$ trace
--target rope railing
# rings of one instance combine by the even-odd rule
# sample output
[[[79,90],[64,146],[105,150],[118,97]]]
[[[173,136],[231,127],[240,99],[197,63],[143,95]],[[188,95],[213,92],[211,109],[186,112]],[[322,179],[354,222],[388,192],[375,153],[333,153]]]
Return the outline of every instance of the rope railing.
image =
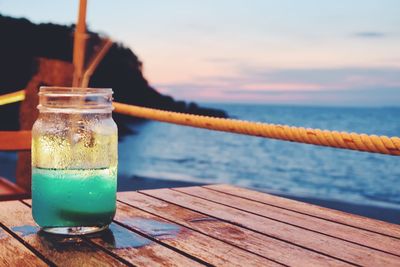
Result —
[[[0,95],[0,106],[3,105],[9,104],[22,101],[25,99],[25,92],[24,90],[20,90],[15,92],[4,94],[5,95]]]
[[[262,137],[308,144],[346,149],[400,156],[400,137],[392,137],[371,135],[333,131],[307,128],[246,121],[234,119],[219,118],[204,116],[180,113],[160,110],[118,103],[114,103],[115,112],[122,114],[153,120],[181,125],[233,133]]]
[[[333,131],[273,124],[247,121],[232,119],[219,118],[197,115],[166,111],[114,102],[115,112],[120,114],[181,125],[220,131],[261,137],[308,144],[369,152],[400,156],[400,137],[391,137],[353,133]],[[7,100],[7,95],[0,96],[0,105],[3,103],[9,103],[22,100],[20,96],[26,93],[22,90],[11,94],[15,101]]]

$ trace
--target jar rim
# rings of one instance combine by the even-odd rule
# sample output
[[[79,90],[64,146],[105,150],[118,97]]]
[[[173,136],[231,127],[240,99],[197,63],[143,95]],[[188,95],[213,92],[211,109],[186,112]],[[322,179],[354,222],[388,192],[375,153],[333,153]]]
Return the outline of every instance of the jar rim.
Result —
[[[37,107],[40,112],[67,113],[108,113],[113,110],[112,101],[112,96],[113,92],[111,88],[92,88],[70,87],[48,86],[41,86],[39,93],[39,104]]]
[[[97,95],[99,96],[104,95],[108,95],[113,94],[113,90],[110,88],[93,88],[73,87],[51,86],[41,86],[39,90],[39,96],[42,95],[52,96],[50,95],[59,96],[69,96],[90,95]]]

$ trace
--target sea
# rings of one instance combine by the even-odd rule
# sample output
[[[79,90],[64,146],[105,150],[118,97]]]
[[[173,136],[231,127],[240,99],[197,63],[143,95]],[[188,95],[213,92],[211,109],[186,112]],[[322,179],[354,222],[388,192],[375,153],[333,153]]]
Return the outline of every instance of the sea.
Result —
[[[162,187],[173,186],[177,184],[204,184],[225,183],[277,194],[326,200],[388,208],[400,209],[400,157],[316,146],[207,130],[150,121],[143,121],[128,125],[132,133],[121,137],[119,143],[119,190],[129,190],[141,188],[144,184]],[[400,136],[400,108],[384,107],[380,108],[321,107],[265,105],[249,104],[208,104],[201,105],[225,110],[230,117],[245,120],[342,131],[391,136]],[[0,153],[0,176],[13,177],[14,173],[16,156],[9,153]]]
[[[120,142],[119,165],[121,177],[144,177],[162,180],[202,183],[225,183],[279,194],[339,201],[350,203],[395,208],[400,208],[400,157],[324,147],[207,130],[150,121],[130,126],[134,134],[122,138]],[[390,136],[400,136],[400,108],[367,108],[281,106],[244,104],[202,104],[209,107],[223,109],[232,117],[245,120],[287,125]]]

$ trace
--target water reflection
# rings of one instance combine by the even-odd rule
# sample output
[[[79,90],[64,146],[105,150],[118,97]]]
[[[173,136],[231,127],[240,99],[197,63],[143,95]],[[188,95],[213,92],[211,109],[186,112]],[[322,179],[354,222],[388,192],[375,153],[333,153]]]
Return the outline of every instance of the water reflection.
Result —
[[[152,243],[152,241],[141,236],[119,225],[112,223],[107,230],[85,236],[72,236],[60,235],[44,232],[46,231],[40,230],[37,234],[38,238],[41,244],[48,249],[54,249],[58,251],[83,251],[87,252],[97,250],[96,246],[92,246],[86,241],[90,241],[110,249],[138,248]]]
[[[178,225],[174,224],[150,219],[140,218],[128,218],[121,221],[127,225],[151,236],[157,238],[171,238],[175,237],[179,233],[181,229]]]
[[[0,228],[0,239],[1,239],[7,236],[4,230]]]
[[[144,246],[152,243],[152,241],[133,232],[117,224],[112,223],[108,229],[94,236],[91,236],[91,240],[97,243],[100,242],[104,244],[108,248],[115,249],[132,248],[136,248]]]
[[[77,236],[70,236],[60,235],[48,233],[42,230],[40,230],[37,234],[39,240],[42,245],[48,249],[53,249],[59,251],[66,251],[64,250],[73,251],[96,251],[95,247],[89,246],[87,244],[81,237]]]
[[[24,225],[20,226],[16,226],[11,228],[12,231],[20,233],[20,236],[23,237],[34,234],[38,232],[40,228],[38,226],[30,225]]]
[[[42,230],[37,226],[29,225],[16,226],[11,228],[14,232],[18,232],[21,237],[35,235],[35,240],[41,244],[45,248],[50,250],[65,251],[83,251],[88,252],[97,250],[96,246],[92,246],[87,242],[89,241],[105,247],[109,249],[116,249],[137,248],[145,246],[153,243],[153,241],[117,224],[111,223],[109,228],[101,232],[85,236],[75,236],[61,235],[49,233]],[[175,237],[180,231],[180,226],[173,224],[150,219],[138,218],[129,218],[123,221],[123,223],[131,227],[139,230],[143,233],[156,238],[168,238]],[[0,228],[0,238],[4,234]]]

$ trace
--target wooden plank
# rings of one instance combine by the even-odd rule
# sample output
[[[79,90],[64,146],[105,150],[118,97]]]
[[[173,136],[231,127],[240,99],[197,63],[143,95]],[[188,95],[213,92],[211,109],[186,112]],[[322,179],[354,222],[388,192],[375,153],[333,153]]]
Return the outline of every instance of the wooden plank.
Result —
[[[168,245],[211,264],[221,266],[283,266],[279,264],[262,257],[255,255],[236,247],[192,230],[167,221],[159,217],[119,202],[118,207],[119,212],[115,219],[119,223],[143,233],[151,236],[164,244]],[[135,194],[133,191],[131,194]]]
[[[202,266],[201,264],[153,241],[149,239],[139,235],[132,231],[115,223],[112,223],[109,229],[101,233],[90,236],[86,239],[100,246],[130,263],[137,266]],[[22,201],[30,205],[31,205],[31,200]],[[119,214],[120,210],[117,210],[117,214]]]
[[[47,266],[47,264],[39,258],[20,242],[3,229],[0,226],[0,266]]]
[[[13,151],[26,150],[30,150],[31,148],[31,131],[25,130],[21,130],[23,131],[0,131],[0,151]]]
[[[272,238],[223,221],[218,220],[190,210],[138,193],[127,192],[118,194],[118,199],[133,206],[154,214],[172,222],[176,223],[229,243],[288,266],[346,266],[346,263],[320,254],[288,243],[283,241]]]
[[[59,266],[124,266],[126,265],[96,247],[89,244],[80,238],[68,238],[55,235],[44,234],[38,231],[39,229],[34,222],[31,216],[31,209],[27,206],[19,201],[7,201],[0,203],[0,223],[5,226],[17,235],[45,258]]]
[[[21,199],[30,195],[17,185],[13,183],[2,177],[0,177],[0,201],[9,200]]]
[[[238,196],[267,204],[306,214],[320,218],[348,225],[378,233],[384,234],[393,237],[400,238],[400,226],[393,224],[368,218],[343,212],[330,209],[298,201],[288,199],[264,193],[246,189],[229,185],[211,185],[206,187],[218,191]]]
[[[253,214],[223,205],[195,197],[179,192],[168,189],[160,189],[156,190],[152,190],[140,191],[143,193],[202,213],[211,216],[222,219],[227,221],[267,235],[273,237],[293,243],[318,252],[355,264],[367,266],[394,266],[398,265],[400,261],[400,257],[365,247],[301,228],[273,220]]]
[[[175,190],[212,201],[259,215],[272,219],[298,226],[311,230],[356,243],[400,256],[400,240],[395,238],[390,237],[364,230],[333,222],[279,208],[267,205],[249,200],[200,187],[187,187],[185,188],[177,188]]]

